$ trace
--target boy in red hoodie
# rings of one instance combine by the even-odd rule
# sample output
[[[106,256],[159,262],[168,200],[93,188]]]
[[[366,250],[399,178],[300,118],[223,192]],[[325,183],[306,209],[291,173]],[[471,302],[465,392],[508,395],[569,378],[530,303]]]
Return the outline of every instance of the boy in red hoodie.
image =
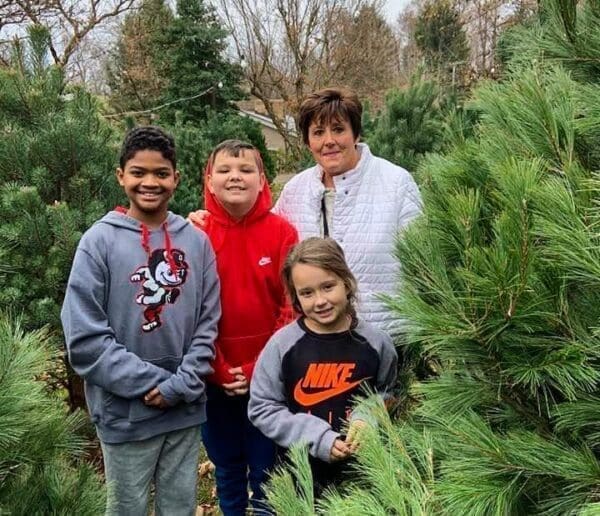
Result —
[[[276,446],[251,424],[247,416],[248,392],[253,370],[259,354],[274,332],[292,320],[293,312],[287,300],[280,272],[289,250],[298,241],[297,232],[286,220],[270,212],[272,201],[260,154],[252,145],[236,140],[226,140],[218,145],[211,154],[205,170],[205,206],[209,214],[202,228],[208,235],[215,251],[221,287],[222,316],[220,321],[213,375],[208,378],[207,422],[202,426],[202,435],[209,458],[215,464],[218,499],[224,516],[244,515],[248,502],[248,483],[253,494],[251,502],[258,514],[265,511],[259,502],[264,496],[261,486],[276,458]]]

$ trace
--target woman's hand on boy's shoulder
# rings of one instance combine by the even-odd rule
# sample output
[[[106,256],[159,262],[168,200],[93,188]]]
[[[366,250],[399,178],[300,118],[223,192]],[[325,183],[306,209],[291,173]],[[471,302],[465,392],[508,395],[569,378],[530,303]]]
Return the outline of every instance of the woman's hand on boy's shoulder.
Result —
[[[198,210],[189,213],[187,219],[192,225],[198,228],[203,229],[205,228],[208,220],[209,212],[206,210]]]

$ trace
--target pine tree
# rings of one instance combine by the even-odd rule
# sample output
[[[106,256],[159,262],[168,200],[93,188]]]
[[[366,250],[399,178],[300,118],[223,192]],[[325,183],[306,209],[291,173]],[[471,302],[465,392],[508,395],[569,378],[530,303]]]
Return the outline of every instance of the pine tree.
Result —
[[[143,111],[159,105],[168,81],[162,74],[159,66],[160,58],[160,38],[173,22],[174,16],[164,0],[143,0],[138,11],[128,14],[123,21],[113,55],[106,65],[108,84],[111,90],[110,101],[111,105],[116,112]]]
[[[600,305],[600,241],[598,235],[600,187],[600,79],[593,65],[599,62],[600,32],[585,29],[598,26],[598,3],[593,1],[546,0],[541,20],[529,30],[528,47],[522,46],[505,81],[486,84],[476,91],[473,102],[481,117],[472,137],[455,139],[455,146],[443,155],[429,155],[419,167],[425,214],[403,234],[396,247],[402,266],[402,284],[390,305],[406,323],[404,348],[423,359],[426,373],[413,383],[412,394],[418,405],[404,422],[391,422],[379,413],[380,426],[369,435],[358,455],[359,466],[350,486],[317,502],[314,512],[343,514],[341,507],[363,514],[559,515],[600,513],[599,333]],[[565,45],[565,29],[575,40]]]
[[[407,88],[400,90],[391,90],[387,95],[384,108],[371,124],[367,125],[366,139],[375,155],[382,157],[411,171],[415,170],[420,159],[427,153],[441,150],[444,142],[444,117],[449,113],[450,107],[455,102],[447,97],[447,101],[442,103],[442,95],[439,87],[432,81],[422,79],[419,75],[414,75],[411,79]]]
[[[61,341],[59,313],[74,251],[82,232],[110,208],[117,204],[121,194],[114,179],[114,157],[117,152],[114,134],[99,116],[97,103],[89,94],[77,87],[67,87],[61,70],[47,64],[48,34],[45,28],[31,27],[29,45],[15,47],[12,66],[0,70],[0,216],[2,223],[0,230],[0,308],[22,314],[23,325],[29,330],[49,325],[57,342]],[[71,403],[80,407],[83,399],[74,399],[75,393],[71,390]]]
[[[450,84],[454,85],[458,83],[463,71],[467,68],[466,64],[469,54],[469,47],[457,4],[454,0],[427,0],[422,6],[416,19],[414,36],[417,47],[421,52],[428,68],[436,77],[439,83]]]
[[[49,360],[50,354],[49,333],[45,330],[25,333],[19,321],[13,321],[0,312],[0,421],[0,514],[96,515],[104,510],[104,491],[100,477],[90,466],[84,463],[84,440],[80,435],[84,420],[83,413],[67,414],[64,403],[48,394],[44,382],[35,378],[42,378],[50,365]]]
[[[227,60],[225,56],[227,31],[222,27],[214,9],[203,0],[178,0],[175,18],[158,41],[158,53],[160,60],[160,74],[167,79],[162,102],[176,102],[171,109],[160,111],[161,119],[172,123],[176,120],[181,122],[205,120],[210,109],[220,111],[228,108],[231,100],[241,99],[242,95],[238,85],[242,76],[241,69]]]

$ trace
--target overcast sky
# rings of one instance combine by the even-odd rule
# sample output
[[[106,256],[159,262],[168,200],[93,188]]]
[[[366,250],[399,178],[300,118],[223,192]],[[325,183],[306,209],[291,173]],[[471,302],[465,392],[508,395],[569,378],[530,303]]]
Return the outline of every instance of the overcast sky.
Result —
[[[395,22],[400,11],[408,4],[409,0],[386,0],[385,11],[388,17],[387,22],[393,24]]]

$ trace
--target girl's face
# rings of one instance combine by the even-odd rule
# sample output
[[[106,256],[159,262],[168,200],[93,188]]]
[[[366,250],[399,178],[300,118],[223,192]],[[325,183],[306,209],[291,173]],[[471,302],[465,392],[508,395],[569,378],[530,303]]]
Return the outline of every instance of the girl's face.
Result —
[[[306,317],[305,321],[308,328],[317,333],[334,333],[344,331],[350,328],[351,320],[348,314],[348,291],[340,277],[333,273],[316,266],[298,263],[292,268],[291,275],[295,291],[303,312]]]

